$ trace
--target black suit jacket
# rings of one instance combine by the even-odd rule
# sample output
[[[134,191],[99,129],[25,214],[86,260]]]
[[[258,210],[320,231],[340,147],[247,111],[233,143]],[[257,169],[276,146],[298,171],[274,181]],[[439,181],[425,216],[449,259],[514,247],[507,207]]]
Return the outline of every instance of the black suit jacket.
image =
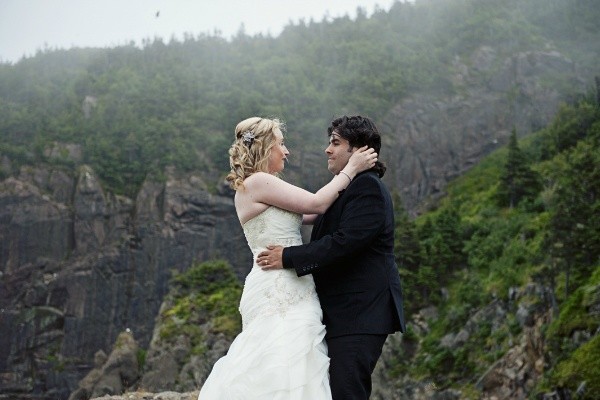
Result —
[[[294,268],[299,276],[312,273],[323,312],[323,321],[326,326],[328,338],[350,334],[386,334],[405,330],[402,295],[399,274],[394,257],[394,222],[392,201],[388,190],[375,172],[367,171],[358,175],[328,210],[315,221],[310,243],[283,249],[283,264],[285,268]]]

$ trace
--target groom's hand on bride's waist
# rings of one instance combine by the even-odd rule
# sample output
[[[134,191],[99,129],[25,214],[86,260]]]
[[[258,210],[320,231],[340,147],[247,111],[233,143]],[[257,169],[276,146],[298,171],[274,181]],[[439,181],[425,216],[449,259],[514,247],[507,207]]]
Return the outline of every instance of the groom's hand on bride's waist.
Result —
[[[265,270],[283,269],[282,259],[283,247],[276,245],[268,245],[267,249],[258,254],[256,261],[257,265],[261,267],[264,271]]]

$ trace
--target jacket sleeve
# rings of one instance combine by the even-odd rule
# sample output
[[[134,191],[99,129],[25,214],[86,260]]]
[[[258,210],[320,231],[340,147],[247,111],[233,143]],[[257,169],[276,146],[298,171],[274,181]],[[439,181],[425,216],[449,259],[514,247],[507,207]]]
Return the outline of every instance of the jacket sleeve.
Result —
[[[333,234],[325,235],[319,239],[303,245],[288,247],[283,250],[282,260],[284,268],[294,268],[299,277],[327,267],[368,247],[384,228],[385,220],[385,213],[384,200],[378,178],[366,175],[359,178],[348,187],[344,196],[340,201],[344,201],[343,208],[338,228]]]

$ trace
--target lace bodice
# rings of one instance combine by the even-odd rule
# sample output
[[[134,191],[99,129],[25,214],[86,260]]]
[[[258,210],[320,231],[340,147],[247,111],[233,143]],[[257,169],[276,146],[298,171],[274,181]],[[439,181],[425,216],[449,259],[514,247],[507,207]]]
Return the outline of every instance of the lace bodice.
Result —
[[[262,213],[243,224],[243,229],[254,258],[253,267],[246,279],[240,306],[240,310],[244,329],[257,318],[278,315],[284,318],[290,309],[302,303],[319,305],[312,276],[298,277],[293,269],[289,270],[284,269],[268,271],[263,271],[255,262],[256,256],[270,244],[280,245],[285,247],[302,244],[300,229],[303,216],[272,206]]]
[[[302,216],[298,214],[272,206],[261,213],[243,224],[243,230],[250,248],[255,255],[267,246],[271,244],[285,246],[283,247],[302,244],[302,240],[300,232],[300,226],[302,222]]]

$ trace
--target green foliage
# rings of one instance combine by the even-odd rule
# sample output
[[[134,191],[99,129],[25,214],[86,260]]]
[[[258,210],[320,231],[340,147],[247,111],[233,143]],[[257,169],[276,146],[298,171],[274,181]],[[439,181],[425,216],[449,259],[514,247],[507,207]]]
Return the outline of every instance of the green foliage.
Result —
[[[600,253],[600,166],[600,153],[598,149],[599,142],[597,134],[597,128],[600,118],[600,108],[592,112],[589,104],[581,103],[571,109],[564,109],[557,119],[564,124],[557,124],[549,131],[548,136],[556,136],[556,132],[564,132],[564,136],[572,136],[565,127],[569,127],[585,138],[564,148],[564,150],[553,158],[551,163],[544,164],[542,169],[545,173],[550,184],[545,199],[551,212],[550,227],[546,242],[554,271],[549,272],[557,276],[559,270],[565,274],[565,291],[567,295],[588,276]],[[575,114],[574,110],[580,110],[579,115]]]
[[[457,213],[457,208],[451,204],[442,210],[437,216],[434,223],[438,234],[446,249],[442,252],[446,254],[439,254],[440,259],[438,265],[442,266],[451,271],[457,270],[463,265],[464,259],[462,252],[464,244],[463,243],[464,237],[461,216]]]
[[[528,160],[519,147],[515,130],[513,129],[509,142],[507,159],[502,173],[497,191],[497,195],[500,206],[508,206],[512,208],[516,206],[523,200],[534,200],[540,189],[540,180],[537,173],[530,169]]]
[[[464,89],[453,84],[453,61],[458,57],[469,62],[474,51],[487,44],[498,52],[498,60],[519,51],[537,49],[549,42],[555,43],[584,69],[596,67],[599,52],[598,10],[584,2],[553,2],[549,7],[544,0],[512,0],[506,3],[474,0],[452,0],[441,2],[394,2],[388,11],[378,10],[368,18],[362,13],[354,21],[346,16],[288,25],[277,38],[260,35],[251,38],[242,32],[230,41],[216,35],[186,35],[182,41],[144,40],[142,50],[132,44],[110,49],[44,50],[13,65],[0,63],[0,153],[8,155],[16,171],[21,165],[43,160],[43,149],[54,141],[83,145],[84,163],[91,165],[110,190],[133,196],[147,176],[160,174],[170,164],[182,171],[204,171],[217,182],[228,169],[227,151],[236,123],[252,115],[279,116],[287,120],[291,145],[304,151],[320,148],[325,139],[323,130],[333,116],[345,113],[362,113],[381,121],[398,101],[418,91],[449,95]],[[473,77],[485,84],[490,78],[473,70]],[[559,135],[558,147],[573,142],[570,138]],[[494,65],[485,73],[493,75],[501,65]],[[554,24],[551,30],[546,28],[548,22]]]
[[[463,240],[464,229],[457,211],[455,207],[447,207],[425,219],[421,226],[406,221],[399,225],[405,227],[401,235],[396,236],[396,240],[404,240],[410,235],[412,239],[396,246],[400,249],[411,246],[413,264],[408,268],[400,271],[403,276],[403,284],[410,296],[407,305],[410,311],[415,311],[431,302],[436,302],[440,300],[440,288],[449,280],[453,273],[461,267],[465,261],[462,249],[464,245]],[[407,249],[403,254],[411,254]]]
[[[577,289],[563,304],[558,318],[552,321],[547,332],[549,338],[557,336],[569,337],[575,330],[586,330],[592,332],[596,330],[600,325],[600,317],[588,311],[589,306],[594,303],[600,304],[600,268],[596,268],[595,272],[589,279],[587,284]]]
[[[501,149],[448,186],[448,196],[441,201],[437,209],[421,216],[416,220],[418,247],[422,249],[420,263],[402,271],[405,284],[417,300],[408,299],[420,307],[437,304],[439,315],[426,334],[410,340],[421,344],[411,359],[396,363],[394,373],[404,373],[421,380],[434,380],[437,385],[474,391],[473,380],[484,372],[508,350],[521,328],[513,312],[493,323],[477,318],[475,312],[493,301],[509,304],[509,288],[522,287],[534,280],[550,290],[543,298],[519,299],[561,311],[544,331],[550,367],[545,379],[533,390],[538,392],[562,386],[575,390],[584,379],[592,390],[585,393],[597,392],[598,335],[593,336],[600,326],[600,320],[593,310],[600,297],[600,269],[597,264],[600,257],[600,223],[598,217],[600,209],[599,140],[600,114],[587,103],[581,102],[564,108],[550,128],[542,130],[523,141],[523,154],[530,154],[530,168],[538,173],[545,188],[527,194],[528,199],[510,207],[510,203],[499,204],[497,200],[498,183],[512,150]],[[542,157],[535,151],[541,144],[553,142],[557,132],[566,137],[576,138],[574,143],[553,147],[552,157]],[[468,340],[460,346],[449,345],[446,335],[458,333],[467,327],[470,333]],[[571,337],[575,331],[586,332],[595,338],[578,349],[579,343]],[[423,294],[423,288],[431,291],[429,297]],[[444,295],[430,295],[443,289]]]
[[[216,260],[195,265],[183,273],[174,276],[172,283],[176,290],[181,290],[188,291],[194,289],[198,294],[209,295],[214,294],[218,289],[239,285],[238,280],[226,261],[220,260]]]
[[[554,371],[551,381],[560,387],[565,387],[575,392],[581,383],[585,381],[585,391],[583,395],[577,398],[586,399],[596,399],[599,392],[600,394],[600,336],[599,334],[573,352],[570,357],[559,364]]]
[[[217,333],[224,333],[227,337],[232,338],[241,331],[241,321],[238,309],[241,293],[241,286],[230,265],[226,261],[217,260],[193,265],[190,269],[181,274],[174,276],[171,283],[171,290],[168,298],[171,306],[161,312],[161,328],[160,335],[162,340],[171,341],[181,335],[187,336],[191,343],[193,354],[201,354],[206,351],[204,342],[205,338],[201,325],[208,322],[211,331]]]
[[[147,351],[143,349],[139,348],[136,353],[136,357],[138,364],[138,369],[143,372],[145,364],[147,355]]]
[[[404,294],[407,301],[406,307],[411,310],[417,309],[423,305],[427,293],[423,293],[428,287],[430,281],[428,277],[433,277],[433,273],[429,267],[421,266],[421,246],[418,237],[415,223],[410,219],[403,206],[402,201],[397,192],[392,193],[394,205],[395,229],[395,243],[394,252],[402,281]]]
[[[400,269],[406,269],[410,271],[415,271],[420,262],[420,245],[417,234],[416,226],[414,222],[410,220],[402,204],[402,200],[398,194],[394,191],[393,195],[395,226],[395,237],[396,239],[394,252],[396,256],[396,261]]]
[[[579,103],[575,107],[563,105],[552,124],[545,129],[545,135],[540,135],[535,139],[532,147],[535,151],[536,156],[540,160],[547,160],[552,158],[558,154],[573,147],[582,139],[590,136],[592,125],[597,124],[598,116],[597,118],[598,111],[597,107],[585,101]]]
[[[463,270],[460,275],[455,276],[459,279],[453,281],[452,292],[455,297],[456,303],[459,304],[468,305],[468,307],[474,308],[483,305],[490,300],[486,294],[486,291],[478,275],[474,273],[471,273],[467,270]]]

